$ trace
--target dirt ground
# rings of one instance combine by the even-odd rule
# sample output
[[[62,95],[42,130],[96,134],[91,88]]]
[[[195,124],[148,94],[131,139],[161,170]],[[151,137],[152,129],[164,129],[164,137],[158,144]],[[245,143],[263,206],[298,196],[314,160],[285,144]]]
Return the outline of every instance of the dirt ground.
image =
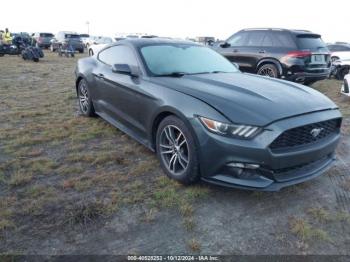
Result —
[[[160,168],[154,154],[99,118],[88,119],[79,115],[74,89],[74,69],[77,58],[64,58],[46,51],[46,56],[38,63],[26,62],[15,56],[0,57],[0,254],[43,254],[47,255],[68,254],[236,254],[350,254],[350,99],[342,97],[339,92],[341,82],[333,80],[322,81],[313,86],[334,100],[343,112],[344,120],[342,140],[338,148],[338,162],[328,173],[314,180],[273,193],[254,192],[222,188],[201,183],[195,186],[185,187],[166,178]]]

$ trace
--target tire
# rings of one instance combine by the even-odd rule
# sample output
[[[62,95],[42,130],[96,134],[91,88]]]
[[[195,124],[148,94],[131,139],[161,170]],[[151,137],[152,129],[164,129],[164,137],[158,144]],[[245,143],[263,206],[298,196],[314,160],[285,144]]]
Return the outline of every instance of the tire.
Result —
[[[79,50],[79,53],[84,53],[84,49],[80,49],[82,50]]]
[[[54,45],[50,45],[50,50],[51,52],[55,52],[57,50],[52,46]]]
[[[34,63],[35,62],[39,62],[39,58],[33,58]]]
[[[343,67],[339,69],[336,74],[336,79],[339,80],[343,80],[346,75],[349,74],[349,67]]]
[[[198,181],[200,177],[199,167],[196,144],[192,133],[182,120],[175,116],[168,116],[161,122],[157,130],[156,139],[156,152],[162,168],[168,177],[186,185],[194,183]]]
[[[78,85],[78,91],[77,89],[79,106],[81,113],[85,116],[90,117],[95,116],[95,112],[92,101],[91,97],[86,80],[85,79],[81,79]],[[86,100],[86,105],[85,103]]]
[[[89,49],[89,56],[93,56],[94,54],[93,50],[91,49]]]
[[[279,73],[277,67],[273,64],[265,64],[261,66],[260,66],[257,72],[258,75],[267,76],[273,78],[279,78]]]

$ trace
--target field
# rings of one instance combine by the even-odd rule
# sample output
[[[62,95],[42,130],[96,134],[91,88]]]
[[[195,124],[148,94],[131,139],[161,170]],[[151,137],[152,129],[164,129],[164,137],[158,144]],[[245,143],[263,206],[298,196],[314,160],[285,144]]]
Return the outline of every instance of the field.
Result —
[[[338,162],[328,173],[312,181],[273,193],[263,193],[221,188],[202,183],[189,187],[185,187],[165,177],[154,154],[99,118],[85,118],[79,114],[74,87],[74,69],[77,58],[63,58],[47,51],[46,57],[38,63],[26,62],[15,56],[0,57],[0,254],[179,254],[191,253],[196,254],[350,254],[350,99],[342,97],[339,92],[341,81],[328,80],[314,84],[314,88],[329,96],[341,108],[344,118],[341,143],[338,148]]]

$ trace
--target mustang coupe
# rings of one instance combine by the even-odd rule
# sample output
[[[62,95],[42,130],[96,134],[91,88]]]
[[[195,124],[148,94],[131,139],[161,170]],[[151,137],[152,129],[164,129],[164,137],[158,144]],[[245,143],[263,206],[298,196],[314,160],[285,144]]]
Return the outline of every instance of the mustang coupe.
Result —
[[[131,39],[108,45],[96,54],[79,60],[76,69],[76,90],[82,115],[92,116],[96,114],[149,148],[156,152],[164,172],[171,178],[185,184],[194,183],[200,179],[215,184],[244,189],[273,191],[317,177],[329,169],[335,159],[335,150],[339,140],[342,117],[336,105],[325,96],[311,88],[298,84],[256,75],[241,73],[237,67],[215,51],[191,42],[152,38],[154,39]]]

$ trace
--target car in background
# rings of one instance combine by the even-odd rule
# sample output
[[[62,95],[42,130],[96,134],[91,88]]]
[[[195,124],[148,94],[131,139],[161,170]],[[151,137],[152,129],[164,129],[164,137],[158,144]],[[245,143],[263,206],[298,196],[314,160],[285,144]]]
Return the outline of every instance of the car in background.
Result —
[[[96,38],[95,44],[92,45],[88,47],[88,54],[91,56],[95,54],[100,50],[105,47],[105,46],[114,42],[116,41],[109,37],[101,37],[97,39]]]
[[[85,47],[86,47],[86,43],[87,43],[90,37],[90,35],[88,34],[80,34],[81,40],[82,40]]]
[[[332,62],[332,66],[331,75],[335,77],[335,78],[339,80],[343,80],[346,75],[349,74],[350,68],[350,57],[349,59],[339,60]]]
[[[331,53],[331,58],[332,62],[337,60],[350,59],[350,44],[344,43],[340,44],[328,44],[327,47]]]
[[[79,53],[84,53],[84,45],[79,34],[75,32],[67,31],[61,31],[56,34],[56,35],[51,41],[51,43],[50,48],[52,52],[54,52],[64,45],[68,43],[71,45],[74,50],[79,51]]]
[[[349,88],[350,82],[350,74],[347,74],[344,78],[342,87],[341,89],[341,93],[345,95],[350,97],[350,92]]]
[[[15,33],[11,33],[12,38],[16,37],[17,36],[21,37],[25,42],[30,42],[31,38],[30,34],[26,32],[17,32]]]
[[[236,33],[223,42],[212,47],[216,51],[223,55],[232,62],[237,63],[242,71],[275,78],[279,78],[309,85],[319,80],[325,79],[329,77],[331,66],[330,53],[320,35],[304,30],[295,30],[264,28],[256,29],[245,29]]]
[[[322,174],[331,167],[335,160],[335,150],[340,139],[340,131],[342,116],[337,106],[327,97],[314,89],[295,83],[240,72],[237,67],[222,56],[208,47],[191,42],[157,38],[153,39],[128,39],[109,45],[96,55],[80,59],[75,70],[75,89],[80,109],[84,116],[92,116],[96,114],[149,148],[156,153],[165,174],[171,178],[185,184],[192,184],[200,179],[214,184],[244,189],[273,191],[312,179]]]
[[[333,44],[327,46],[329,50],[331,53],[331,58],[332,62],[339,60],[341,60],[350,59],[350,44]]]
[[[45,32],[35,32],[32,37],[35,39],[37,47],[44,48],[49,48],[51,45],[51,41],[54,37],[55,36],[51,33]]]

